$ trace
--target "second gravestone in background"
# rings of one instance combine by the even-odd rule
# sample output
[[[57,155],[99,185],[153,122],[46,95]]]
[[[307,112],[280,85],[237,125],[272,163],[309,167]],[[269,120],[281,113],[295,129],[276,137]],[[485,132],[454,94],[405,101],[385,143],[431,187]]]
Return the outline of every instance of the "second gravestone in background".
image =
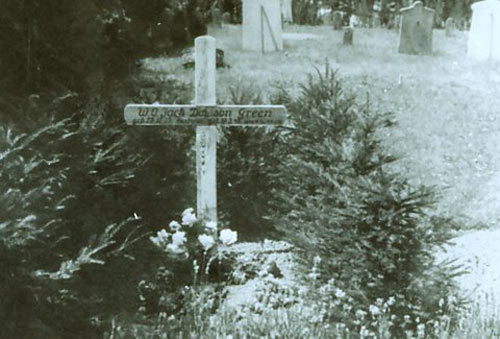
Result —
[[[292,2],[292,0],[280,0],[281,12],[283,21],[285,22],[292,23],[293,21]]]
[[[243,0],[243,6],[242,10],[243,18],[243,27],[242,46],[244,50],[267,52],[283,50],[283,48],[280,0]]]
[[[469,36],[467,53],[468,57],[478,60],[485,60],[489,59],[500,60],[500,2],[495,0],[487,0],[474,3],[471,7],[473,11]]]
[[[421,1],[417,1],[411,6],[400,10],[401,14],[401,23],[400,36],[399,53],[410,54],[428,54],[432,53],[432,36],[434,10],[424,7]]]

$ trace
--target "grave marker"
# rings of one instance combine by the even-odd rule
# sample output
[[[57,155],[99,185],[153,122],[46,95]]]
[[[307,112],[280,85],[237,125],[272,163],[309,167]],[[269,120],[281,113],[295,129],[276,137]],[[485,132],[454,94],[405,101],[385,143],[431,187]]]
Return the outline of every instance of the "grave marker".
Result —
[[[139,104],[129,104],[125,107],[124,118],[128,125],[196,125],[196,162],[197,184],[197,212],[199,217],[208,221],[217,221],[216,172],[216,148],[217,132],[216,125],[279,125],[284,123],[287,115],[285,106],[276,105],[216,105],[216,95],[215,38],[208,36],[195,38],[195,105]]]
[[[343,41],[343,45],[352,45],[353,41],[353,33],[354,29],[351,27],[344,27]]]
[[[421,1],[417,1],[409,7],[400,9],[401,17],[400,40],[399,49],[399,53],[412,54],[428,54],[432,53],[432,39],[434,16],[434,10],[424,7]]]
[[[280,0],[281,12],[282,16],[282,20],[285,22],[292,23],[293,21],[292,2],[292,0]]]
[[[495,0],[487,0],[474,3],[471,7],[473,12],[468,42],[467,53],[468,57],[478,60],[500,60],[500,2]]]
[[[449,17],[445,22],[445,34],[448,38],[449,37],[453,36],[454,26],[454,21],[452,17]]]
[[[342,29],[343,25],[343,17],[342,12],[338,11],[333,11],[332,14],[333,28],[334,30],[338,30]]]
[[[243,5],[242,10],[243,16],[242,31],[243,29],[242,40],[242,46],[244,50],[257,51],[264,53],[270,51],[278,51],[283,50],[282,30],[281,17],[280,0],[243,0]]]
[[[211,9],[212,23],[215,27],[221,27],[222,25],[222,15],[221,11],[217,6],[217,1],[215,1],[211,6],[210,11]]]

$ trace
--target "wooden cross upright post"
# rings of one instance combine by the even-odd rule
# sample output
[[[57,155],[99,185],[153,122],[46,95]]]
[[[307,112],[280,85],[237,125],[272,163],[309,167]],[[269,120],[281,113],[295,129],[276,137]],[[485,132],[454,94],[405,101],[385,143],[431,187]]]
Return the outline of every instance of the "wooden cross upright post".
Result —
[[[124,116],[126,123],[130,125],[196,125],[196,162],[197,184],[197,212],[200,219],[207,221],[217,221],[216,172],[216,159],[217,125],[280,125],[285,122],[287,115],[286,108],[282,105],[216,105],[216,57],[215,38],[208,36],[202,36],[195,39],[195,105],[141,104],[129,104],[125,107]]]

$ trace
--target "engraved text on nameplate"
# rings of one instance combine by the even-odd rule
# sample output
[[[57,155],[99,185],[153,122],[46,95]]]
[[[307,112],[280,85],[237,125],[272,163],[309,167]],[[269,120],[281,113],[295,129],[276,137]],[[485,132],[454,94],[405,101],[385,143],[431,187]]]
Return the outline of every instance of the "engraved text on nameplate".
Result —
[[[287,113],[285,107],[281,105],[259,105],[255,106],[235,105],[206,106],[184,105],[159,105],[131,104],[126,106],[124,115],[126,123],[130,125],[216,125],[220,124],[227,125],[282,125],[286,119]]]

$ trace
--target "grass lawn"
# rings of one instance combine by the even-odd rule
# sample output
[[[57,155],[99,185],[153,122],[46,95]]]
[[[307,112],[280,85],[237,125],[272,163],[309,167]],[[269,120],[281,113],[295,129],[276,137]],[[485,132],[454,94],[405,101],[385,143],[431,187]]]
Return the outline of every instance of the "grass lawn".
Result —
[[[445,37],[444,30],[435,30],[433,38],[434,54],[427,56],[402,55],[397,52],[399,35],[398,31],[382,29],[355,29],[353,46],[342,46],[342,32],[333,30],[328,26],[285,26],[284,52],[263,54],[241,50],[241,26],[229,26],[208,32],[217,39],[217,47],[225,51],[225,61],[232,67],[217,70],[217,96],[222,103],[228,97],[229,87],[239,83],[259,89],[265,98],[278,83],[296,91],[297,84],[317,67],[323,68],[327,60],[345,81],[345,89],[356,92],[360,101],[369,97],[374,110],[394,113],[398,125],[388,131],[383,137],[391,151],[402,158],[396,165],[416,184],[434,185],[441,196],[436,212],[442,215],[456,217],[469,227],[479,226],[496,227],[500,217],[500,154],[497,150],[500,139],[500,94],[500,63],[478,63],[466,59],[467,32],[456,31],[454,37]],[[158,57],[145,60],[144,69],[156,73],[173,74],[188,81],[194,79],[194,70],[183,70],[181,58]]]

